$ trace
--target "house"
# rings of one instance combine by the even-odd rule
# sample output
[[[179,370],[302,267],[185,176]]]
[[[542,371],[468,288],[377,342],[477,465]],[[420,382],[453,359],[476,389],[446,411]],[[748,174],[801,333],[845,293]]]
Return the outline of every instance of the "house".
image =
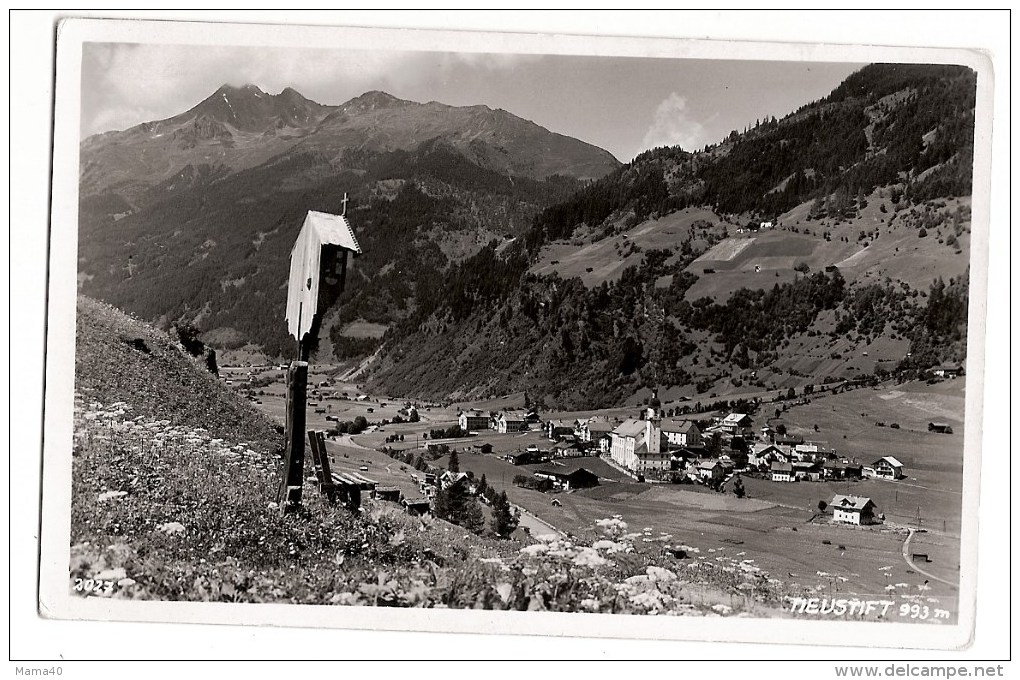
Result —
[[[811,443],[796,444],[793,449],[794,458],[801,461],[814,459],[820,453],[820,448],[817,444]]]
[[[502,434],[521,432],[527,430],[528,425],[524,414],[518,411],[505,411],[498,416],[496,427],[497,431]]]
[[[929,422],[928,427],[928,432],[933,432],[947,434],[953,434],[953,429],[949,424],[941,422]]]
[[[782,434],[778,434],[773,438],[773,443],[779,446],[788,446],[792,447],[804,443],[803,437],[799,435]]]
[[[536,409],[530,409],[525,413],[524,417],[526,422],[529,426],[540,423],[541,421],[540,417]]]
[[[406,498],[401,501],[401,504],[407,513],[414,516],[429,514],[431,509],[430,502],[428,498]]]
[[[572,440],[563,439],[557,442],[553,447],[553,458],[566,458],[583,456],[584,452],[578,444]]]
[[[460,428],[466,432],[471,432],[481,430],[489,429],[490,420],[488,416],[480,411],[476,410],[470,410],[468,411],[462,411],[459,415],[459,422]]]
[[[772,482],[792,482],[796,481],[796,477],[794,475],[793,467],[791,463],[772,462],[770,468],[770,477]]]
[[[748,464],[753,467],[769,467],[774,462],[788,463],[792,461],[792,457],[788,450],[775,445],[759,443],[752,446],[751,450],[748,456]]]
[[[571,468],[566,467],[558,469],[543,468],[533,473],[538,478],[551,480],[555,489],[572,490],[593,487],[599,485],[599,477],[594,473],[582,467]]]
[[[863,467],[858,463],[852,463],[844,459],[845,460],[828,460],[823,463],[821,467],[822,477],[828,480],[861,479],[863,475]]]
[[[522,452],[512,452],[505,455],[504,460],[515,466],[524,465],[538,462],[538,454],[530,451],[524,451]]]
[[[614,424],[607,417],[597,416],[587,420],[582,430],[582,435],[580,441],[593,444],[596,449],[601,453],[608,453],[610,449],[612,439],[611,434],[614,428]]]
[[[477,444],[472,446],[472,449],[482,454],[488,454],[492,453],[493,447],[491,443],[485,443]]]
[[[899,479],[905,477],[903,470],[903,464],[894,457],[890,456],[886,456],[875,461],[871,467],[873,468],[877,477],[893,479]]]
[[[725,469],[719,460],[707,460],[697,463],[695,469],[698,479],[709,484],[714,484],[722,480],[725,475]]]
[[[682,420],[670,418],[662,419],[660,428],[665,436],[669,445],[682,447],[699,446],[702,442],[702,435],[700,430],[694,421],[690,420]]]
[[[859,525],[865,525],[874,523],[874,511],[876,507],[871,498],[846,495],[835,495],[830,505],[833,511],[833,521]]]
[[[822,474],[821,465],[813,461],[796,461],[791,464],[794,479],[798,481],[820,481]]]
[[[931,369],[931,373],[937,377],[946,378],[955,378],[963,374],[963,368],[959,365],[944,365],[940,366],[937,366]]]
[[[753,421],[749,415],[741,413],[730,413],[719,423],[722,431],[726,432],[732,435],[750,434]]]
[[[438,477],[438,484],[440,488],[445,490],[456,484],[464,483],[466,484],[470,482],[467,474],[463,472],[457,472],[445,471]]]
[[[573,424],[562,420],[551,420],[546,422],[545,427],[546,435],[550,440],[555,441],[565,437],[572,436],[574,429]]]

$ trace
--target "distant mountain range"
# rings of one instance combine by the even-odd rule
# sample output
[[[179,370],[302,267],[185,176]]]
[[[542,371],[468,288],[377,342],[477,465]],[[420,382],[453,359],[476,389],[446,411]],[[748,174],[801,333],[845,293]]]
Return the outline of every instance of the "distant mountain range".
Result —
[[[608,151],[554,132],[504,111],[483,106],[455,107],[435,102],[421,104],[399,99],[383,92],[371,91],[338,106],[326,106],[307,99],[291,87],[274,96],[251,84],[239,88],[225,85],[191,109],[169,119],[141,124],[126,130],[95,135],[83,141],[81,183],[83,195],[97,197],[111,192],[126,200],[134,208],[152,198],[149,190],[188,166],[209,166],[220,175],[251,168],[272,159],[278,163],[309,152],[322,156],[336,170],[359,167],[356,159],[370,152],[413,151],[426,142],[441,140],[478,166],[504,174],[540,179],[555,174],[585,179],[601,177],[620,164]]]
[[[283,318],[288,253],[307,209],[339,212],[344,191],[353,198],[348,214],[364,251],[321,335],[320,358],[359,359],[376,352],[366,378],[381,393],[474,398],[525,391],[556,406],[612,406],[658,386],[664,395],[690,397],[795,387],[964,358],[976,74],[957,66],[876,64],[854,73],[828,96],[780,119],[766,119],[701,150],[659,147],[622,166],[609,153],[498,110],[407,102],[373,91],[335,108],[318,104],[289,89],[272,96],[253,86],[222,88],[189,111],[169,119],[92,137],[82,142],[79,282],[83,292],[163,325],[193,321],[212,345],[259,349],[274,357],[290,353]],[[740,233],[766,223],[769,234]],[[343,330],[354,320],[368,335]]]
[[[446,267],[447,261],[471,255],[492,239],[506,241],[522,234],[540,209],[566,198],[586,180],[600,177],[621,165],[610,153],[500,110],[403,101],[383,92],[369,92],[338,106],[320,105],[290,88],[271,96],[252,84],[239,88],[225,85],[196,106],[176,116],[90,137],[81,143],[79,280],[83,291],[158,323],[193,321],[207,331],[210,339],[230,346],[252,342],[274,355],[287,346],[282,320],[288,251],[308,209],[339,213],[344,192],[353,198],[349,211],[367,255],[355,264],[359,281],[345,310],[387,323],[398,317],[408,299],[375,275],[401,277],[403,287],[414,287],[405,272]]]

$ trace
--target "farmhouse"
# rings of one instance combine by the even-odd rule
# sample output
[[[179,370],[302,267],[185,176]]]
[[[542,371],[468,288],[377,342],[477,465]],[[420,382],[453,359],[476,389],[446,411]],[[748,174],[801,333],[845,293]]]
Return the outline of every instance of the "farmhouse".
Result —
[[[561,458],[578,457],[584,455],[584,452],[576,442],[571,440],[564,439],[557,442],[553,446],[553,456],[556,458]]]
[[[538,462],[536,455],[529,451],[507,453],[504,457],[504,460],[515,466],[528,464]]]
[[[699,480],[713,484],[722,480],[725,475],[725,470],[723,465],[717,460],[707,460],[698,463],[695,468],[697,476]]]
[[[805,443],[803,437],[799,435],[783,434],[778,434],[773,438],[773,443],[779,446],[794,446]]]
[[[594,487],[600,483],[597,475],[582,467],[572,468],[565,467],[561,469],[540,469],[533,474],[538,478],[551,480],[555,489],[570,490]]]
[[[481,430],[489,429],[490,422],[489,417],[480,411],[476,410],[470,410],[468,411],[462,411],[459,415],[459,422],[460,428],[466,432],[471,432]]]
[[[700,431],[695,422],[688,420],[680,420],[669,418],[662,420],[661,429],[667,440],[670,445],[683,447],[696,446],[700,445],[702,440]]]
[[[438,478],[438,483],[441,489],[447,489],[457,484],[464,483],[468,483],[468,474],[461,472],[444,471]]]
[[[574,431],[573,424],[562,420],[551,420],[546,422],[545,427],[546,434],[549,439],[555,441],[562,438],[572,436]]]
[[[955,378],[963,374],[963,368],[959,365],[944,365],[940,366],[937,366],[931,369],[931,373],[937,377],[948,378]]]
[[[953,434],[953,429],[949,424],[941,422],[930,422],[928,425],[928,431],[933,432],[945,434]]]
[[[792,482],[796,481],[794,474],[792,463],[788,463],[772,462],[770,468],[770,477],[772,482]]]
[[[865,525],[874,523],[874,511],[876,506],[870,498],[846,495],[835,495],[830,505],[833,511],[833,521],[860,525]]]
[[[820,464],[812,461],[796,461],[791,464],[794,477],[797,481],[805,480],[812,481],[819,481],[822,475]]]
[[[497,431],[502,434],[521,432],[526,430],[528,426],[524,413],[517,411],[505,411],[498,416],[496,427]]]
[[[600,453],[607,453],[611,445],[611,435],[614,425],[607,417],[593,417],[584,424],[581,441],[593,443]]]
[[[821,470],[823,478],[828,480],[861,479],[863,475],[863,467],[858,463],[852,463],[846,460],[827,460],[822,465]]]
[[[741,413],[730,413],[720,422],[721,430],[732,435],[737,435],[750,434],[753,421],[749,415]]]
[[[884,478],[897,479],[905,477],[903,470],[903,464],[894,457],[890,456],[885,456],[874,462],[872,466],[875,472],[876,476]]]
[[[754,467],[761,467],[770,466],[772,462],[790,463],[792,458],[788,451],[780,447],[770,444],[759,443],[752,446],[750,454],[748,456],[748,464]]]

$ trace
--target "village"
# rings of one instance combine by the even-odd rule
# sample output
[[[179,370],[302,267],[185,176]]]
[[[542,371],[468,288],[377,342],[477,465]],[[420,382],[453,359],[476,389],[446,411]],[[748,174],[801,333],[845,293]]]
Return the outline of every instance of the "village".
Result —
[[[656,394],[633,416],[598,414],[567,419],[543,414],[536,408],[507,408],[492,410],[407,401],[374,399],[353,389],[347,392],[327,389],[335,382],[327,379],[313,386],[309,406],[324,422],[328,437],[378,433],[395,426],[404,430],[414,423],[431,424],[429,429],[406,439],[409,433],[397,432],[385,438],[381,451],[397,450],[435,457],[460,449],[498,457],[513,466],[543,466],[531,475],[548,484],[532,483],[528,486],[549,491],[571,491],[598,486],[600,476],[594,468],[609,469],[638,483],[699,485],[720,493],[729,490],[742,497],[744,477],[777,483],[859,481],[867,479],[901,480],[907,477],[903,462],[891,454],[865,458],[844,455],[824,441],[789,432],[778,408],[774,419],[763,418],[758,427],[752,414],[739,412],[713,412],[691,413],[689,407],[664,410]],[[833,515],[834,521],[862,524],[879,523],[883,518],[872,498],[835,494],[832,504],[860,505],[860,510]],[[362,417],[344,423],[329,400],[349,401],[361,407]],[[493,435],[530,435],[539,441],[504,451]],[[423,497],[432,495],[427,487],[450,483],[433,473],[420,481]],[[959,377],[960,367],[939,366],[931,374],[941,379]],[[952,425],[932,420],[925,428],[932,433],[953,434]],[[228,384],[267,386],[250,369],[248,382],[224,377]],[[274,396],[261,390],[257,397],[249,387],[248,396],[257,406]],[[901,429],[899,423],[891,422],[889,429]],[[423,421],[420,408],[430,410]],[[456,415],[450,421],[448,413],[456,407]],[[434,422],[449,428],[430,427]],[[824,396],[824,387],[816,395]]]
[[[705,408],[686,399],[662,404],[655,393],[633,406],[585,412],[557,412],[529,405],[529,395],[466,403],[434,402],[366,394],[358,384],[343,382],[340,370],[326,366],[310,371],[307,428],[324,434],[323,454],[332,466],[332,480],[415,514],[432,514],[437,494],[456,486],[479,501],[488,519],[494,511],[492,500],[504,492],[521,524],[513,535],[526,542],[545,535],[582,536],[595,520],[616,514],[645,529],[650,548],[697,558],[687,547],[752,556],[762,568],[811,587],[880,595],[898,583],[931,589],[944,605],[956,596],[960,520],[956,514],[963,470],[956,455],[962,418],[962,368],[941,366],[924,381],[820,385],[792,399],[769,397],[718,400],[710,406],[735,405],[740,409]],[[220,376],[261,409],[282,423],[285,394],[281,372],[274,366],[223,368]]]

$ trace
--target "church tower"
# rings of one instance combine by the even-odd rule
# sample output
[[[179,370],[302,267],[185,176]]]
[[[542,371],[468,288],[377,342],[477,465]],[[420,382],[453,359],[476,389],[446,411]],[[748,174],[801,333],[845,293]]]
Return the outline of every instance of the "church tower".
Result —
[[[657,391],[653,390],[653,394],[649,402],[646,413],[645,421],[646,425],[645,440],[647,447],[648,453],[653,454],[661,453],[661,429],[660,425],[661,419],[661,403],[657,395]]]

